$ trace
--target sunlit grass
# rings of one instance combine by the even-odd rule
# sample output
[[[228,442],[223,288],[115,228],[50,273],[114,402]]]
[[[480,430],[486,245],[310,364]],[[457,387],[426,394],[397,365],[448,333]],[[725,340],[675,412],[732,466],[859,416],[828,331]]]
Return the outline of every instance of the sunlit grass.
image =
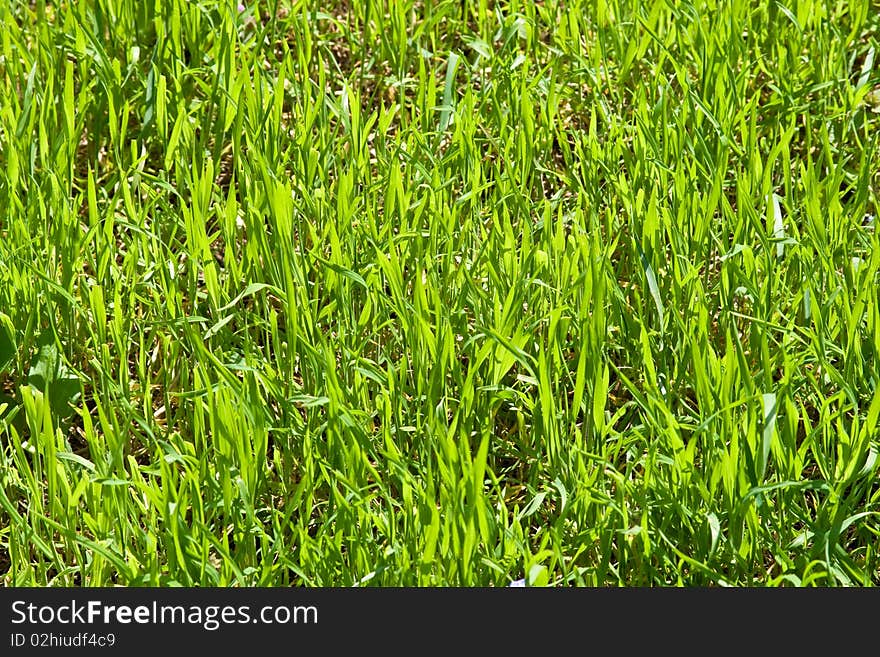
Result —
[[[505,585],[524,576],[533,585],[866,585],[880,584],[880,331],[878,201],[880,190],[880,7],[874,1],[702,2],[276,1],[93,0],[59,3],[0,0],[0,582],[6,585]]]

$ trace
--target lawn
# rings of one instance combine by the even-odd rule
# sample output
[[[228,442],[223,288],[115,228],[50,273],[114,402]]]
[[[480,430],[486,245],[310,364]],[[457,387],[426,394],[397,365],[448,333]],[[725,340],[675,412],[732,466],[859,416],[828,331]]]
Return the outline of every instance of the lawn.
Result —
[[[524,577],[530,586],[867,586],[880,584],[880,6],[876,0],[693,1],[655,0],[324,0],[85,0],[77,2],[0,1],[0,586],[376,586],[504,586]]]

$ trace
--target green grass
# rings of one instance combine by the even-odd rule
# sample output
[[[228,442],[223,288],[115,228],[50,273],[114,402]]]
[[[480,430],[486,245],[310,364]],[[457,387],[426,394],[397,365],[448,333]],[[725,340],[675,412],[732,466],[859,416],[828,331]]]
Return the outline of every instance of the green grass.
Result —
[[[880,585],[880,234],[880,7],[875,0],[700,1],[548,0],[249,2],[242,12],[233,0],[98,0],[63,2],[0,0],[0,581],[6,585],[504,585],[523,576],[538,585]]]

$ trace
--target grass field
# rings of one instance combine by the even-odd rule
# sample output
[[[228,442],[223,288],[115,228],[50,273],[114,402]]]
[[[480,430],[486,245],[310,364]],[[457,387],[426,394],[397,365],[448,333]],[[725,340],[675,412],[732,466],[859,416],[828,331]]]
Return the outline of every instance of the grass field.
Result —
[[[65,2],[0,1],[0,584],[20,585],[505,585],[522,577],[531,585],[880,585],[880,148],[880,5],[874,0],[698,1],[351,0],[251,2],[196,0],[96,0]]]

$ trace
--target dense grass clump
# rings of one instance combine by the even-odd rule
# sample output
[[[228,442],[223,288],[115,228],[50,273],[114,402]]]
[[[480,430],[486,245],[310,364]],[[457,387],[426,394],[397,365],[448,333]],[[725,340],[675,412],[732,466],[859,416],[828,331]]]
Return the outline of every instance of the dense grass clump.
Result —
[[[315,0],[255,2],[200,0],[0,1],[0,571],[4,585],[501,585],[525,576],[531,585],[868,585],[880,583],[880,234],[880,6],[875,1],[593,0]]]

